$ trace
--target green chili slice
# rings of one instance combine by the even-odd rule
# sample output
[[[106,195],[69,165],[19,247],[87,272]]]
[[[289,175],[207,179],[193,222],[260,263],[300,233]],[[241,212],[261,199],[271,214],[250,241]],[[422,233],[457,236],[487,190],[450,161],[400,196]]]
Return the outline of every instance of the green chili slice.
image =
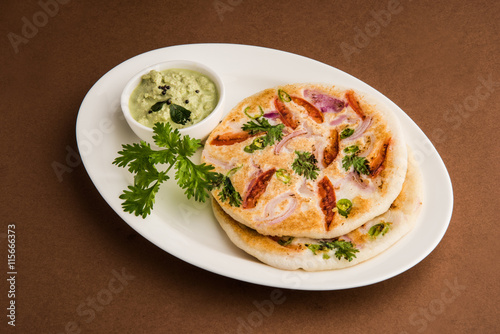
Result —
[[[240,165],[233,168],[228,171],[227,176],[230,177],[240,169],[243,167],[243,164],[240,164]]]
[[[340,139],[344,139],[350,137],[354,132],[354,130],[349,128],[347,128],[343,130],[340,135]]]
[[[376,238],[377,237],[381,234],[383,237],[390,229],[390,227],[391,223],[388,223],[382,222],[375,225],[374,225],[369,229],[368,233],[372,238]]]
[[[244,148],[244,151],[248,153],[252,153],[256,150],[260,150],[264,149],[265,145],[265,137],[257,137],[259,138],[255,138],[252,143]]]
[[[276,172],[276,176],[278,179],[279,180],[285,184],[289,183],[291,179],[290,175],[288,171],[284,169],[278,169]]]
[[[352,145],[347,147],[344,149],[344,152],[348,154],[352,154],[357,152],[359,151],[359,147],[356,145]]]
[[[257,116],[253,116],[248,113],[249,109],[250,111],[250,106],[246,107],[244,110],[245,115],[251,119],[257,119],[263,116],[264,114],[264,112],[261,106],[259,104],[259,114]]]
[[[286,102],[290,102],[291,100],[291,98],[289,94],[283,90],[281,89],[279,89],[278,92],[278,96],[281,101]]]
[[[347,218],[347,217],[350,212],[352,208],[352,202],[348,199],[340,199],[336,204],[339,214]]]

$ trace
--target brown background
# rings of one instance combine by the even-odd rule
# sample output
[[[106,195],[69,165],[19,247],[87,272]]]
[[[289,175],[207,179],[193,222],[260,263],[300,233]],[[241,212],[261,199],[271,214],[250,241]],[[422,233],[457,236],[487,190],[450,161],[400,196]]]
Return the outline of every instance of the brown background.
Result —
[[[14,331],[7,323],[7,224],[16,224],[17,276],[16,289],[17,333],[289,333],[323,332],[356,333],[491,333],[499,331],[498,289],[499,131],[498,114],[500,83],[500,5],[495,1],[391,1],[261,1],[239,0],[201,1],[67,1],[48,8],[52,16],[40,14],[43,9],[37,1],[0,1],[1,48],[1,146],[0,171],[1,192],[0,261],[0,332]],[[312,292],[270,288],[233,280],[199,269],[166,253],[135,233],[100,197],[81,163],[73,163],[60,182],[52,166],[55,161],[67,166],[67,151],[76,150],[75,124],[79,106],[90,87],[109,70],[129,58],[150,50],[173,45],[208,42],[238,43],[268,47],[300,54],[339,68],[370,84],[398,104],[428,135],[443,158],[453,182],[455,206],[449,229],[439,246],[417,266],[398,276],[374,285],[341,291]],[[92,316],[86,303],[103,296],[115,273],[123,270],[129,279],[124,287]],[[377,23],[373,14],[392,9],[390,22]],[[40,26],[36,34],[23,26],[35,20]],[[342,49],[342,45],[357,49],[349,56]]]

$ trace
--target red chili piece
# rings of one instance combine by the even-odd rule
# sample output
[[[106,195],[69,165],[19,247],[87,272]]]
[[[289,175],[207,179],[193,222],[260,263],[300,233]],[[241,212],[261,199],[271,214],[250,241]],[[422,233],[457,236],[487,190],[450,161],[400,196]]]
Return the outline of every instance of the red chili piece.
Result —
[[[384,168],[384,163],[387,153],[387,151],[391,141],[390,137],[381,145],[376,149],[374,151],[370,156],[370,161],[369,165],[370,173],[370,177],[374,178],[375,177],[379,175],[380,173]]]
[[[354,94],[354,91],[350,90],[346,92],[346,95],[345,95],[348,102],[351,107],[359,117],[360,117],[363,121],[366,117],[359,103]]]
[[[255,208],[258,198],[264,193],[271,178],[274,174],[277,168],[272,168],[259,175],[255,181],[245,195],[242,206],[244,209],[248,209]]]
[[[324,149],[323,158],[323,164],[325,168],[329,166],[335,159],[337,156],[339,152],[339,135],[338,130],[335,129],[331,130],[330,140],[330,144]]]
[[[294,118],[292,113],[286,106],[283,101],[280,100],[277,96],[274,101],[275,106],[279,114],[279,116],[283,124],[295,130],[298,126],[299,124]]]
[[[237,133],[226,133],[218,135],[214,138],[211,140],[210,144],[213,145],[217,146],[232,145],[236,143],[242,142],[251,137],[251,135],[247,132],[241,132]]]
[[[330,180],[326,176],[321,180],[319,181],[318,186],[318,194],[320,198],[320,206],[325,216],[325,226],[327,231],[330,231],[330,226],[333,220],[334,214],[334,210],[336,203],[336,199],[334,189],[332,184]]]
[[[301,98],[300,97],[292,96],[291,99],[297,104],[303,107],[307,112],[310,117],[316,122],[320,124],[324,122],[324,117],[323,113],[310,103],[308,101]]]

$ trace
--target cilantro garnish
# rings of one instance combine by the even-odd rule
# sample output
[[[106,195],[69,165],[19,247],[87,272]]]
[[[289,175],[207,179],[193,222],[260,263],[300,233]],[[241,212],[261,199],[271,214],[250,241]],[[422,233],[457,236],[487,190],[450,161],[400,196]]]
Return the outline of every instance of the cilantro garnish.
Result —
[[[205,163],[195,164],[189,159],[201,145],[200,140],[181,135],[178,129],[173,130],[169,123],[156,123],[153,128],[155,144],[163,149],[153,150],[150,145],[144,141],[138,143],[122,145],[122,150],[118,152],[119,156],[112,163],[120,167],[128,167],[128,171],[134,174],[134,183],[118,197],[123,200],[122,206],[124,211],[146,218],[151,212],[160,184],[169,179],[168,173],[173,167],[176,171],[175,176],[177,183],[184,191],[188,199],[192,197],[197,201],[205,202],[209,195],[210,190],[222,186],[223,190],[231,184],[226,181],[221,184],[215,184],[223,175],[212,171],[214,167]],[[160,164],[168,165],[165,171],[160,171],[155,167]]]
[[[352,166],[357,173],[360,174],[368,175],[370,171],[368,165],[368,161],[365,157],[361,157],[357,156],[359,149],[355,144],[344,149],[344,152],[351,155],[345,155],[342,161],[343,168],[347,171]]]
[[[267,146],[273,145],[275,142],[279,142],[283,137],[284,124],[271,125],[268,120],[263,117],[258,117],[246,123],[242,126],[242,130],[246,131],[251,135],[256,135],[260,133],[265,132],[265,136],[261,137],[260,142],[262,148],[259,145],[259,150]]]
[[[310,152],[305,152],[295,151],[297,158],[293,162],[291,166],[296,173],[309,179],[316,179],[318,175],[319,168],[317,165],[317,161],[314,155]]]
[[[354,254],[360,251],[349,241],[339,240],[338,239],[333,241],[323,241],[318,244],[305,244],[316,256],[318,252],[326,252],[330,250],[335,250],[335,257],[340,260],[342,257],[350,262],[357,256]],[[328,259],[330,256],[323,254],[323,258]]]
[[[232,169],[225,175],[218,173],[217,179],[212,182],[212,189],[216,189],[222,187],[222,189],[219,194],[219,197],[222,202],[229,200],[229,204],[232,206],[239,207],[242,201],[241,195],[236,191],[230,179],[233,174],[242,167],[242,165]]]

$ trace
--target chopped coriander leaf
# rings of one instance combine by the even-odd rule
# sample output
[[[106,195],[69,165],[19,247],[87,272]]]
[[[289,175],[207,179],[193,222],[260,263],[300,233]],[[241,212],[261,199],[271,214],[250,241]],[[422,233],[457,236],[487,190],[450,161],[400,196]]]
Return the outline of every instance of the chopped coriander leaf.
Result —
[[[340,260],[342,257],[350,262],[351,261],[357,256],[354,254],[360,251],[356,248],[354,246],[351,241],[335,240],[337,241],[333,241],[334,245],[335,249],[336,247],[335,254],[336,258]]]
[[[222,188],[219,193],[219,197],[222,202],[229,201],[230,206],[240,207],[242,200],[241,195],[237,192],[232,183],[230,177],[240,169],[244,165],[240,165],[229,170],[227,174],[225,175],[218,173],[217,177],[214,179],[209,188],[210,190]]]
[[[353,166],[355,171],[360,174],[368,175],[369,174],[369,170],[368,163],[367,159],[363,157],[359,157],[355,155],[346,155],[342,160],[342,164],[344,169],[347,171],[352,166]]]
[[[344,139],[349,137],[354,133],[354,129],[348,128],[347,128],[343,130],[340,135],[340,139]]]
[[[317,161],[314,155],[310,152],[306,152],[295,151],[297,157],[293,162],[291,166],[294,171],[298,174],[312,180],[316,179],[318,175],[319,168],[317,165]]]
[[[241,205],[242,201],[241,195],[236,191],[229,177],[226,176],[222,184],[222,189],[219,194],[219,197],[222,202],[224,202],[228,200],[230,205],[233,206],[238,207]]]
[[[268,120],[263,117],[259,117],[246,123],[242,126],[242,130],[246,131],[251,135],[256,135],[263,132],[266,134],[261,137],[263,147],[266,147],[272,145],[276,142],[279,142],[283,137],[284,124],[271,125]],[[251,153],[254,151],[250,149],[244,150],[249,153]]]
[[[318,244],[306,244],[306,247],[312,251],[315,256],[319,252],[327,252],[330,250],[335,250],[335,257],[339,260],[343,258],[350,262],[357,256],[354,254],[360,251],[349,241],[346,241],[337,239],[332,241],[323,241]],[[325,253],[323,255],[323,259],[328,259],[329,255]]]
[[[306,244],[306,247],[312,251],[314,255],[317,255],[317,251],[318,252],[325,249],[319,244]]]

